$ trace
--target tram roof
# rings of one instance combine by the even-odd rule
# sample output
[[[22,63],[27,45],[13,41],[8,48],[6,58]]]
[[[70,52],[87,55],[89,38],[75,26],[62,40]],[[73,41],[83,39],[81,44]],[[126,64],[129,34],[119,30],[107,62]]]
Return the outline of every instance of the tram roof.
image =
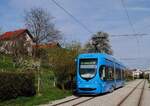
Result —
[[[86,53],[82,54],[79,54],[78,58],[103,58],[107,59],[111,61],[115,61],[114,62],[119,64],[124,67],[124,66],[121,62],[116,59],[111,55],[110,55],[103,53]]]

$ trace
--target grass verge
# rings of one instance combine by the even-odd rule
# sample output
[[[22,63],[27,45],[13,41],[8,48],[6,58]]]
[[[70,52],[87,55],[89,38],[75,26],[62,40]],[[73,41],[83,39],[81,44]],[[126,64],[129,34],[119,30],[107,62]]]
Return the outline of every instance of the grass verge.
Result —
[[[72,92],[68,91],[64,92],[61,90],[57,88],[52,88],[48,89],[40,96],[37,95],[32,97],[19,97],[16,99],[12,99],[7,101],[1,102],[0,101],[0,106],[33,106],[43,104],[49,103],[51,101],[63,98],[72,94],[70,93]]]

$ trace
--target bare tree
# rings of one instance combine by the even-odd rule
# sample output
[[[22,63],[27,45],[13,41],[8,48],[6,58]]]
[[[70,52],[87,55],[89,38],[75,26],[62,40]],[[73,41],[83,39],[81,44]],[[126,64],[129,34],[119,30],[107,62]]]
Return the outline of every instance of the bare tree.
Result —
[[[44,10],[45,9],[39,8],[34,8],[30,9],[31,10],[25,12],[25,18],[24,16],[25,24],[25,25],[34,36],[35,39],[34,39],[37,45],[38,44],[44,42],[46,42],[57,41],[61,39],[60,32],[60,31],[55,28],[55,26],[52,21],[53,17]]]
[[[53,17],[44,10],[41,8],[34,8],[30,9],[31,10],[25,12],[25,18],[24,16],[25,24],[25,25],[32,34],[33,34],[35,43],[36,43],[36,45],[34,49],[34,53],[33,54],[35,63],[40,63],[41,61],[41,57],[39,56],[37,56],[39,51],[37,47],[38,47],[38,45],[42,43],[53,42],[59,41],[61,38],[61,36],[60,31],[55,28],[55,26],[52,21]],[[37,69],[38,79],[38,89],[37,87],[38,91],[38,94],[40,94],[40,88],[41,84],[40,77],[41,72],[40,71],[40,64],[38,64],[37,66],[36,64]]]
[[[107,33],[101,32],[97,32],[97,33],[93,35],[90,41],[90,42],[87,43],[85,47],[88,52],[96,52],[103,53],[112,54],[113,53],[111,47],[109,43],[111,43],[109,41],[109,37],[108,39],[109,35]]]
[[[80,52],[82,48],[81,47],[81,43],[77,41],[73,41],[69,43],[67,43],[65,44],[65,48],[69,50],[75,50],[79,53]]]

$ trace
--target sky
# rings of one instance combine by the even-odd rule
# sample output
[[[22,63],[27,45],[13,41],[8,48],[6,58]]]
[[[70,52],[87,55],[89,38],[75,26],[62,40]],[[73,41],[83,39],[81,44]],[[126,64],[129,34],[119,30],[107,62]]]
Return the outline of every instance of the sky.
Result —
[[[136,37],[111,37],[111,35],[126,34],[132,34],[134,33],[129,23],[128,18],[122,5],[120,0],[55,0],[87,27],[93,33],[90,33],[81,26],[76,22],[62,10],[58,7],[50,0],[0,0],[0,27],[2,27],[3,31],[9,31],[22,28],[25,28],[24,23],[24,11],[28,11],[32,8],[36,8],[39,7],[44,9],[50,14],[54,17],[53,22],[57,28],[61,31],[66,42],[76,41],[80,42],[84,44],[90,39],[93,34],[99,31],[107,32],[110,36],[110,41],[112,48],[114,52],[114,56],[119,59],[129,67],[133,68],[137,68],[146,69],[150,68],[150,50],[149,46],[150,42],[150,36]],[[145,33],[150,34],[150,0],[123,0],[129,14],[129,17],[132,23],[134,28],[137,33]]]

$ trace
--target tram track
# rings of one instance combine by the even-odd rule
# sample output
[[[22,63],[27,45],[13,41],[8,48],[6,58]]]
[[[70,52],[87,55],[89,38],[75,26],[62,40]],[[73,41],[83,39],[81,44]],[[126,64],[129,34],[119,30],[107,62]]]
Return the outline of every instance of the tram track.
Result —
[[[85,98],[83,97],[75,97],[77,98],[70,99],[56,104],[50,106],[59,106],[64,105],[65,106],[66,103],[70,103],[78,99]],[[74,103],[70,106],[76,106],[89,101],[90,100],[95,98],[95,95],[94,97],[90,97],[86,99],[82,100],[79,102]]]
[[[89,101],[90,100],[94,99],[95,97],[96,96],[93,97],[89,97],[86,99],[80,101],[79,99],[83,98],[85,97],[78,97],[64,101],[56,104],[50,105],[53,106],[63,106],[61,105],[65,106],[66,102],[67,103],[73,104],[69,106],[77,106],[81,104]],[[76,100],[79,100],[79,102],[71,103],[74,102]]]
[[[56,104],[50,106],[57,106],[62,105],[69,102],[82,98],[83,97],[75,97],[77,98],[70,99]]]
[[[144,80],[135,80],[132,84],[132,82],[128,84],[124,87],[115,91],[112,93],[105,94],[100,96],[78,96],[72,96],[65,98],[64,99],[52,102],[48,105],[42,105],[45,106],[86,106],[99,106],[101,104],[103,106],[148,106],[144,104],[148,104],[149,104],[149,100],[146,98],[144,97],[149,97],[149,95],[148,94],[150,91],[147,87],[147,82],[146,85]],[[145,96],[145,92],[146,94],[147,96]],[[146,93],[147,91],[148,93]],[[108,101],[109,100],[111,101]],[[146,100],[146,103],[145,102]]]
[[[144,84],[142,88],[142,89],[138,103],[138,106],[142,106],[142,101],[144,90],[146,81],[145,79]]]
[[[82,97],[78,97],[64,101],[56,104],[50,105],[53,106],[66,106],[68,104],[70,106],[76,106],[81,105],[97,97],[98,96],[90,97],[84,97],[80,96]],[[141,106],[143,95],[145,83],[146,82],[143,80],[139,82],[138,83],[124,98],[116,105],[118,106],[122,106],[122,105],[124,102],[125,101],[129,98],[127,97],[131,97],[129,96],[132,95],[133,92],[138,89],[139,90],[141,90],[140,95],[138,102],[138,105],[136,106]],[[142,84],[144,85],[141,87],[142,88],[137,88]],[[142,82],[144,81],[144,84]]]
[[[139,82],[127,95],[116,105],[118,106],[122,106],[125,101],[133,94],[135,90],[139,89],[138,86],[140,86],[140,83],[141,85],[143,81]],[[138,100],[137,106],[141,106],[143,95],[145,84],[146,81],[144,79],[143,87],[142,85],[140,96]]]
[[[90,98],[77,103],[72,105],[72,106],[76,106],[86,102],[95,98],[96,97],[90,97]]]

